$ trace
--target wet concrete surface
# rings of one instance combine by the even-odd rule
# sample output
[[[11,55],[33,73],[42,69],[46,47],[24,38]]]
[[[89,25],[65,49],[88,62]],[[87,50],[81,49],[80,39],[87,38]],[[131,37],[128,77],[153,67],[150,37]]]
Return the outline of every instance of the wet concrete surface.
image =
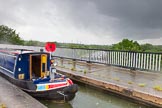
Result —
[[[72,64],[73,62],[70,60],[68,60],[64,61],[63,65],[60,64],[58,59],[58,64],[59,64],[57,69],[62,70],[67,70],[71,73],[73,73],[98,80],[100,80],[104,82],[113,83],[113,84],[122,86],[132,91],[138,91],[142,93],[148,94],[154,96],[162,98],[162,73],[160,72],[151,72],[145,71],[133,70],[117,67],[104,65],[102,64],[89,64],[85,62],[76,62],[76,65],[75,70]]]
[[[26,93],[24,92],[14,85],[13,85],[5,79],[1,77],[0,78],[0,108],[48,108],[41,103]]]

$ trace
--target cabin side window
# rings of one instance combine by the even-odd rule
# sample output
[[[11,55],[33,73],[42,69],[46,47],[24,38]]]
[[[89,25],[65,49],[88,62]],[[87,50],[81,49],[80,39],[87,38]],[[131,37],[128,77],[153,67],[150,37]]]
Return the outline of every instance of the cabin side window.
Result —
[[[4,62],[5,58],[4,60],[4,55],[0,53],[0,65],[3,66],[4,66]]]
[[[14,70],[15,58],[16,57],[11,55],[0,53],[0,66],[6,69],[6,70],[12,72],[10,73],[15,73],[13,72]]]

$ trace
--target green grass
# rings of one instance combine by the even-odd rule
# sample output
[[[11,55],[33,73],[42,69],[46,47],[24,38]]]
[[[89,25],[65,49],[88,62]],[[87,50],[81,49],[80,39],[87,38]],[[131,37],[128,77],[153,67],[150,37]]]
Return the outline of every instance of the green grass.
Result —
[[[83,72],[83,70],[79,70],[79,72]]]
[[[71,68],[72,71],[76,71],[76,68],[72,67],[74,68]]]
[[[87,70],[82,71],[84,72],[85,75],[87,72]]]
[[[138,86],[141,87],[145,87],[147,85],[144,83],[139,83]]]
[[[133,84],[133,82],[129,81],[128,80],[128,84]]]
[[[157,85],[152,88],[158,91],[162,91],[162,87],[158,85]]]
[[[120,79],[118,78],[112,78],[116,81],[120,81]]]

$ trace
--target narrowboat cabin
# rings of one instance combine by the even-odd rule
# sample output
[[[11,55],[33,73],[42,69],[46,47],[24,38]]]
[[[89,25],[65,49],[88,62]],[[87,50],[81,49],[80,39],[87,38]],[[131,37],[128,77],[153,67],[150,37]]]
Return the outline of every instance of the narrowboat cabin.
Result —
[[[72,80],[71,80],[65,76],[58,73],[57,73],[52,61],[50,59],[50,54],[46,52],[41,52],[43,51],[37,52],[29,50],[8,49],[0,49],[0,75],[2,76],[11,82],[34,97],[41,99],[50,99],[58,101],[62,100],[66,101],[70,101],[71,100],[75,97],[75,93],[77,92],[78,88],[76,84],[73,84]]]

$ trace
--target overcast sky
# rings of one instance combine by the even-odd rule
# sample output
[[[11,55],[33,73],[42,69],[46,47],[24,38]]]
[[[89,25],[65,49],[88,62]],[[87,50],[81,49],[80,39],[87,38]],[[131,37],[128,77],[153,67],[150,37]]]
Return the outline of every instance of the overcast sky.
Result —
[[[19,33],[21,38],[28,40],[51,41],[80,43],[87,44],[108,44],[108,45],[116,43],[120,41],[124,38],[127,38],[132,40],[136,40],[141,43],[162,44],[162,0],[0,0],[0,25],[6,25],[14,29]]]

